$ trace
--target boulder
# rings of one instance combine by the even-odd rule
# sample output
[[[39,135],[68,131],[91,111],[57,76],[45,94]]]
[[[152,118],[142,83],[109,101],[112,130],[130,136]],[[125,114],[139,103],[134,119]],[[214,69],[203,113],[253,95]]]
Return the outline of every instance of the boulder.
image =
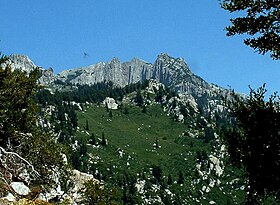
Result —
[[[8,195],[7,196],[0,199],[0,203],[1,205],[2,201],[14,202],[16,198],[12,195],[14,194],[8,193]]]
[[[115,99],[108,97],[107,96],[103,102],[104,105],[108,105],[106,106],[110,109],[114,109],[112,110],[118,109],[118,105],[115,101]]]
[[[30,193],[30,189],[25,185],[24,184],[23,182],[12,182],[10,185],[16,193],[22,196],[25,196],[29,194]]]

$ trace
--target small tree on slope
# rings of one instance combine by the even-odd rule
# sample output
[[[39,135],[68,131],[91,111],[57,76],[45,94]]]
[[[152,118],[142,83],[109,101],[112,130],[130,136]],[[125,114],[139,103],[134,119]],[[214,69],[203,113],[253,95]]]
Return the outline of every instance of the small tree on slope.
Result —
[[[66,169],[62,159],[62,147],[58,145],[50,134],[42,131],[38,125],[38,109],[36,104],[33,99],[34,95],[40,87],[37,83],[37,80],[39,76],[39,71],[37,68],[29,74],[19,71],[14,71],[12,70],[7,57],[1,56],[0,59],[0,140],[0,182],[5,183],[9,190],[9,183],[13,180],[22,181],[20,180],[27,181],[20,176],[21,171],[30,170],[30,173],[37,173],[27,183],[45,185],[44,188],[51,187],[55,183],[51,175],[59,170],[62,175]]]

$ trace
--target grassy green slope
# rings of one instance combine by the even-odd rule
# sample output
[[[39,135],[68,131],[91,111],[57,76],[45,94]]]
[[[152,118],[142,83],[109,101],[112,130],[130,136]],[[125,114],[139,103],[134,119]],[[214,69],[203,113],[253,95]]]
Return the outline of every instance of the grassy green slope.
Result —
[[[160,105],[155,104],[148,106],[146,113],[143,113],[141,107],[126,105],[128,109],[128,114],[124,114],[121,110],[111,110],[112,116],[111,118],[108,111],[104,106],[91,105],[86,108],[86,111],[78,112],[79,126],[76,136],[80,142],[88,143],[92,133],[94,134],[98,142],[99,146],[87,145],[87,151],[93,158],[88,157],[86,160],[88,164],[87,170],[93,173],[97,170],[102,173],[102,179],[107,183],[111,183],[114,187],[117,181],[122,178],[123,174],[128,172],[140,176],[145,175],[146,178],[152,178],[151,169],[154,165],[159,166],[163,172],[163,180],[167,183],[167,176],[170,174],[174,183],[178,180],[180,170],[184,175],[184,184],[180,185],[175,183],[169,187],[170,190],[179,194],[189,202],[195,200],[192,198],[201,196],[200,192],[202,184],[196,187],[193,186],[193,182],[197,175],[196,166],[199,156],[210,154],[212,148],[210,143],[205,143],[203,139],[194,138],[183,134],[190,132],[185,124],[173,121],[162,109]],[[230,199],[222,193],[226,190],[214,188],[212,192],[207,195],[203,204],[207,204],[212,199],[223,204]],[[108,142],[107,146],[100,146],[102,132]],[[88,120],[89,130],[85,130],[86,124]],[[158,139],[159,148],[154,147]],[[242,201],[243,195],[242,198],[240,194],[237,201]]]
[[[136,166],[135,169],[139,167],[144,167],[148,164],[161,165],[170,171],[170,163],[173,163],[175,159],[181,158],[182,161],[187,161],[187,157],[191,157],[190,155],[186,155],[188,148],[184,145],[178,144],[176,139],[180,137],[185,130],[185,125],[175,122],[164,113],[160,105],[153,105],[149,107],[146,113],[142,113],[141,107],[128,107],[129,114],[124,114],[119,110],[112,110],[112,117],[109,117],[106,108],[99,106],[93,105],[88,108],[86,112],[81,112],[78,114],[80,131],[77,133],[80,138],[89,139],[89,136],[83,131],[86,124],[86,120],[88,120],[90,136],[93,132],[97,138],[101,138],[103,132],[108,142],[108,146],[98,149],[89,147],[90,151],[96,154],[102,155],[102,159],[107,163],[110,162],[120,164],[119,160],[120,156],[118,152],[118,148],[124,151],[126,157],[122,157],[126,160],[129,154],[133,158],[129,164]],[[159,148],[155,147],[156,142],[158,140]]]

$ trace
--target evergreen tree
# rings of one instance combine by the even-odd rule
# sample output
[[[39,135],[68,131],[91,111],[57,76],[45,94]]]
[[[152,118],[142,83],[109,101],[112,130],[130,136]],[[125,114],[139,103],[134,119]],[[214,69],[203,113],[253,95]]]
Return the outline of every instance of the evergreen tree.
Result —
[[[89,124],[87,119],[86,121],[85,130],[89,131]]]
[[[243,42],[247,45],[258,51],[260,54],[264,54],[270,51],[272,59],[280,59],[280,29],[279,20],[280,0],[224,0],[222,3],[222,8],[232,13],[234,12],[243,16],[231,19],[232,26],[226,27],[228,37],[229,36],[233,36],[239,34],[246,34],[253,37],[251,38],[246,38]]]
[[[164,92],[164,88],[161,86],[160,86],[158,91],[156,91],[155,101],[161,103],[163,103]]]
[[[78,125],[78,120],[77,115],[75,111],[74,106],[70,106],[70,111],[69,109],[68,115],[70,119],[70,121],[72,125],[72,126],[74,129],[75,131]]]
[[[179,174],[179,176],[177,182],[179,184],[183,184],[185,180],[184,177],[183,173],[180,169]]]
[[[29,74],[29,76],[25,73],[18,71],[13,71],[7,62],[8,59],[5,57],[1,57],[0,61],[0,65],[7,63],[5,67],[0,67],[0,125],[1,123],[0,130],[1,128],[0,137],[0,144],[5,147],[13,147],[19,145],[23,139],[21,133],[26,133],[31,131],[35,131],[36,127],[34,126],[36,123],[36,115],[38,110],[37,106],[32,98],[39,87],[37,84],[37,80],[39,73],[38,68]]]
[[[143,105],[142,108],[142,113],[147,113],[147,109],[146,105]]]
[[[95,145],[96,145],[96,140],[95,135],[96,134],[92,133],[90,139],[89,140],[90,144]]]
[[[7,57],[2,56],[0,59],[0,141],[1,156],[0,161],[0,176],[7,181],[11,180],[5,176],[20,179],[20,170],[30,170],[31,183],[43,185],[45,189],[52,187],[55,183],[52,176],[53,171],[59,169],[62,176],[66,171],[66,167],[63,161],[62,156],[63,148],[55,142],[55,138],[50,133],[46,132],[40,127],[38,125],[38,118],[39,110],[37,105],[34,100],[35,93],[40,89],[40,86],[36,83],[40,73],[39,69],[35,69],[28,74],[18,70],[12,71],[12,70]],[[15,157],[8,157],[9,161],[2,161],[4,156],[10,154]],[[35,178],[32,178],[32,173],[37,173]],[[23,167],[25,163],[27,167]]]
[[[233,92],[231,100],[229,102],[231,113],[235,120],[235,128],[228,131],[224,138],[227,145],[230,156],[231,162],[236,165],[244,168],[248,176],[248,190],[249,188],[246,204],[259,204],[263,197],[273,194],[279,200],[280,180],[280,140],[279,136],[280,118],[280,110],[279,97],[273,94],[266,102],[265,97],[266,90],[264,86],[255,91],[251,89],[250,95],[245,99],[241,97]]]
[[[205,143],[208,143],[214,139],[215,137],[213,129],[212,129],[208,127],[206,127],[205,130]]]
[[[127,114],[125,115],[129,114],[129,110],[127,106],[125,106],[124,109],[123,114]]]
[[[81,142],[79,149],[79,155],[81,156],[85,156],[87,153],[87,146],[85,142]]]
[[[137,89],[136,98],[135,96],[134,100],[136,104],[136,105],[141,107],[144,103],[144,99],[141,93],[141,92],[140,88],[138,91]]]
[[[162,168],[159,166],[154,165],[152,168],[152,173],[157,182],[160,183],[162,182],[163,173],[162,172]]]
[[[109,112],[109,117],[112,118],[113,116],[111,109]]]
[[[122,198],[123,204],[142,204],[142,201],[140,196],[138,195],[136,186],[137,178],[136,176],[131,173],[125,172],[124,176],[123,177],[123,183],[122,181],[123,189],[123,196]]]
[[[108,103],[106,101],[105,108],[106,106],[106,111],[108,114],[109,110]]]
[[[102,136],[101,143],[102,146],[106,146],[107,145],[107,141],[105,137],[104,132],[102,132]]]
[[[173,184],[173,180],[171,174],[169,174],[167,179],[167,183],[168,185],[172,185]]]

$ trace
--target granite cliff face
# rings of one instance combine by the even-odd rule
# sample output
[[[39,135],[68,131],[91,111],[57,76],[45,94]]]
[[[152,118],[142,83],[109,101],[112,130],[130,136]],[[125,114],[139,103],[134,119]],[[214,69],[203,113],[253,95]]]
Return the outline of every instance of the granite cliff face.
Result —
[[[58,74],[55,78],[56,79],[66,83],[85,85],[86,84],[94,84],[98,82],[108,81],[112,81],[114,84],[122,87],[129,84],[148,79],[153,79],[163,84],[172,88],[181,93],[194,93],[199,94],[206,93],[214,87],[219,90],[220,89],[208,83],[201,78],[192,73],[183,58],[175,58],[171,57],[167,54],[159,54],[154,64],[148,63],[139,59],[135,58],[128,62],[121,63],[117,58],[113,58],[110,62],[104,63],[99,63],[88,67],[66,70]]]
[[[152,76],[152,72],[153,66],[150,64],[145,62],[138,59],[134,59],[129,62],[121,63],[119,59],[114,58],[109,62],[105,63],[103,62],[93,65],[87,67],[68,70],[63,71],[56,76],[56,79],[66,83],[75,84],[85,85],[86,84],[91,85],[97,83],[97,82],[110,81],[114,82],[115,85],[123,87],[124,86],[131,83],[135,83],[142,80],[146,79],[150,79]]]
[[[55,78],[54,73],[52,68],[50,67],[49,69],[45,70],[41,70],[41,77],[39,79],[39,83],[46,85],[53,85],[54,83]]]
[[[42,75],[38,82],[50,86],[54,85],[58,82],[67,84],[78,85],[92,85],[99,82],[112,81],[116,85],[122,87],[129,84],[138,82],[140,81],[153,79],[165,85],[174,89],[180,93],[201,95],[205,93],[212,95],[217,91],[223,91],[223,89],[208,83],[198,76],[192,73],[183,58],[174,58],[165,53],[159,55],[153,65],[142,60],[135,58],[128,62],[120,62],[120,59],[114,58],[110,61],[105,63],[101,62],[87,67],[65,70],[56,75],[54,75],[52,68],[45,70],[42,69]],[[22,67],[27,70],[33,69],[35,66],[28,57],[19,55],[11,55],[11,61],[18,67]]]
[[[10,56],[9,55],[9,60],[8,62],[13,70],[21,70],[28,73],[35,69],[37,66],[30,60],[28,56],[15,54]]]
[[[49,85],[54,84],[55,76],[52,68],[46,69],[46,70],[41,67],[39,67],[32,62],[29,57],[25,55],[14,54],[10,56],[8,62],[13,70],[20,70],[25,72],[28,74],[33,70],[38,67],[41,73],[41,76],[39,80],[40,83],[45,85]]]
[[[58,74],[55,78],[64,82],[74,84],[93,84],[99,82],[107,81],[111,81],[115,84],[122,87],[128,84],[134,83],[148,79],[154,79],[166,85],[171,86],[175,86],[185,78],[186,81],[192,80],[192,81],[196,82],[200,81],[197,76],[193,75],[187,65],[182,58],[175,59],[171,57],[166,54],[160,54],[156,60],[154,64],[148,63],[136,58],[135,58],[128,62],[121,63],[117,58],[113,58],[110,62],[104,63],[100,63],[87,67],[74,69],[70,70],[66,70]]]

